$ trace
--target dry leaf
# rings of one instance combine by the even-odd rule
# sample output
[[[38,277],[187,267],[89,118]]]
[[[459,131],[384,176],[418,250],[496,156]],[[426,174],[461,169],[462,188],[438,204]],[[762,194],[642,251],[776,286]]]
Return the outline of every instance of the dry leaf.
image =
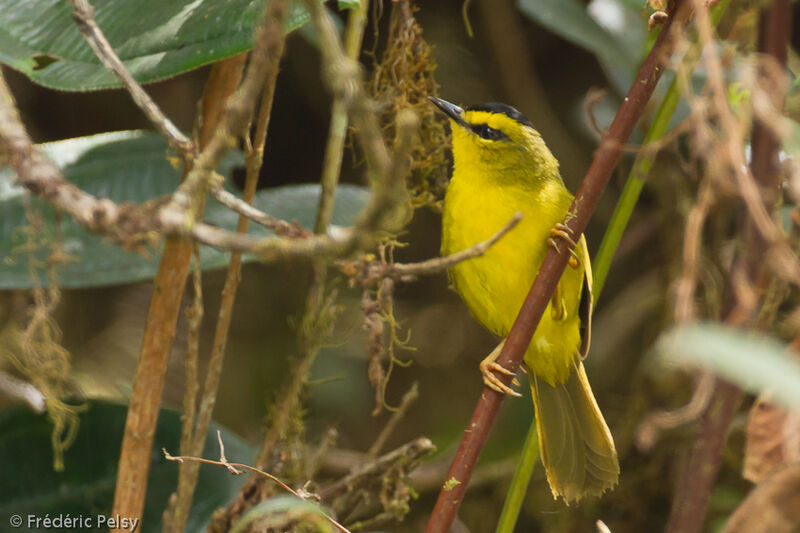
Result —
[[[775,404],[771,403],[766,395],[761,395],[750,410],[746,431],[746,441],[743,477],[756,483],[764,479],[783,465],[800,461],[800,416],[790,412]]]
[[[800,464],[795,463],[784,467],[765,479],[752,491],[732,514],[722,533],[794,533],[800,530]]]

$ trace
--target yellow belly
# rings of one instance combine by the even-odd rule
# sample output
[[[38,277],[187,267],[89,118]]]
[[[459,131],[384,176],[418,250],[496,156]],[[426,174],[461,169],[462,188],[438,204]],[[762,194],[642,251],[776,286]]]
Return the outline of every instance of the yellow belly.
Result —
[[[554,181],[533,189],[507,186],[499,187],[487,183],[478,185],[453,179],[449,185],[444,204],[442,251],[445,255],[462,250],[489,238],[505,225],[517,211],[524,213],[522,221],[482,256],[462,262],[450,269],[450,276],[455,288],[476,318],[493,333],[503,338],[507,336],[547,251],[547,241],[551,227],[563,220],[571,200],[570,194],[560,182]],[[528,368],[551,385],[565,382],[571,373],[580,342],[578,310],[584,270],[567,267],[559,284],[566,315],[559,318],[554,315],[552,300],[546,309],[525,356],[525,362]]]

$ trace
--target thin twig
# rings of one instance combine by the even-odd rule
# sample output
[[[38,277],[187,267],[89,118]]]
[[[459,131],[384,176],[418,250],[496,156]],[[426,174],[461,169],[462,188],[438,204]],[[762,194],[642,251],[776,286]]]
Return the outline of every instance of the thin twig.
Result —
[[[423,493],[438,490],[441,486],[441,480],[447,472],[453,453],[443,453],[433,459],[426,461],[409,474],[409,481],[416,491]],[[348,473],[369,461],[369,456],[365,452],[336,448],[332,448],[325,456],[321,469],[327,474],[337,476]],[[470,482],[472,487],[491,485],[501,480],[509,478],[513,472],[516,459],[514,457],[488,462],[477,467]]]
[[[399,422],[405,415],[411,405],[418,399],[419,395],[418,385],[415,380],[410,389],[404,395],[399,406],[395,409],[390,418],[370,448],[367,453],[367,457],[375,457],[380,453],[389,437]]]
[[[714,389],[714,375],[709,372],[700,372],[692,397],[689,402],[683,406],[673,411],[662,411],[651,413],[640,423],[636,431],[635,439],[637,448],[642,451],[647,452],[655,445],[661,431],[676,428],[688,424],[697,420],[707,408]]]
[[[706,68],[708,72],[708,84],[712,92],[712,102],[725,134],[724,144],[725,154],[729,162],[729,168],[735,178],[739,193],[744,201],[753,224],[768,248],[772,247],[782,266],[777,272],[791,283],[800,284],[800,261],[791,249],[778,226],[770,215],[770,209],[774,206],[766,204],[754,176],[756,159],[754,150],[754,164],[752,169],[746,162],[744,150],[746,130],[729,105],[724,75],[719,57],[713,48],[713,32],[705,0],[693,0],[701,44],[708,53],[704,54]],[[785,51],[776,50],[773,56],[785,63]],[[785,35],[791,30],[787,29],[779,34],[771,33],[772,38]],[[765,134],[774,135],[771,130],[766,129]],[[762,257],[757,261],[762,264]]]
[[[240,199],[220,186],[212,191],[213,196],[221,203],[240,215],[261,225],[269,229],[279,236],[291,238],[306,238],[312,235],[309,231],[296,223],[291,223],[257,209],[249,202],[245,199]]]
[[[347,475],[320,490],[319,495],[323,501],[330,501],[337,496],[352,491],[354,487],[362,485],[365,479],[384,474],[391,466],[400,461],[407,465],[415,463],[436,449],[434,445],[429,439],[422,437],[408,443],[376,459],[361,464]]]
[[[465,249],[447,256],[434,258],[414,263],[383,263],[371,265],[366,280],[381,279],[387,277],[401,281],[413,281],[419,276],[437,274],[443,272],[457,264],[470,259],[481,256],[514,228],[523,218],[522,213],[517,212],[504,227],[487,240],[477,243]]]
[[[127,241],[127,235],[120,230],[124,207],[105,199],[100,199],[84,192],[66,181],[58,168],[36,148],[22,123],[12,95],[0,71],[0,159],[15,170],[15,181],[34,194],[41,197],[59,210],[67,214],[79,224],[91,231],[106,234],[113,242],[122,243]]]
[[[391,229],[392,216],[404,197],[404,183],[408,154],[419,121],[413,113],[400,113],[397,118],[398,143],[393,159],[389,154],[376,119],[372,111],[373,105],[363,88],[363,77],[359,65],[345,53],[329,15],[317,1],[310,1],[305,4],[309,10],[321,41],[320,49],[323,54],[325,80],[339,99],[343,102],[357,131],[357,137],[364,150],[373,187],[372,197],[352,228],[335,234],[318,235],[305,239],[289,241],[280,240],[278,253],[290,254],[301,249],[304,256],[313,258],[313,280],[307,299],[306,310],[298,339],[298,355],[293,367],[292,375],[279,396],[279,402],[271,408],[274,417],[256,458],[256,465],[264,465],[280,440],[283,430],[299,404],[299,397],[319,347],[322,323],[328,306],[324,282],[325,260],[334,254],[342,256],[359,247],[364,248],[374,246],[376,229]],[[236,500],[227,507],[224,517],[220,517],[219,527],[224,528],[251,500],[259,498],[260,492],[254,481],[248,481]],[[263,258],[266,250],[257,250]]]
[[[160,201],[141,205],[120,204],[88,194],[66,181],[61,171],[36,148],[22,125],[10,91],[0,73],[0,157],[15,169],[17,183],[69,215],[80,225],[91,231],[108,237],[114,242],[130,249],[152,242],[154,234],[163,234],[168,237],[191,237],[204,244],[222,249],[252,254],[265,262],[283,259],[306,259],[313,256],[326,257],[342,257],[359,248],[365,249],[374,245],[376,231],[393,222],[396,206],[401,204],[405,165],[396,165],[391,173],[387,167],[372,197],[352,228],[306,239],[294,240],[275,237],[260,237],[228,231],[207,224],[193,222],[180,205],[176,208],[171,199],[165,206]],[[417,121],[413,115],[399,114],[398,129],[403,131],[402,136],[411,136],[415,130]],[[405,152],[397,151],[398,161]],[[186,194],[182,193],[180,197],[186,199]]]
[[[332,448],[336,444],[339,434],[337,430],[334,426],[330,426],[323,435],[315,450],[310,455],[305,466],[305,475],[306,479],[314,479],[319,470],[322,466]]]
[[[675,288],[675,318],[678,323],[687,322],[693,319],[695,315],[694,299],[698,272],[700,271],[703,229],[707,215],[714,201],[714,197],[711,179],[705,178],[701,183],[696,202],[691,209],[687,218],[682,255],[683,264],[682,273]]]
[[[621,154],[620,146],[626,142],[645,107],[663,72],[678,34],[691,13],[687,1],[678,2],[670,18],[652,48],[597,151],[592,164],[568,212],[565,223],[572,235],[582,234]],[[427,526],[427,533],[447,533],[465,494],[469,479],[505,395],[485,387],[482,393],[447,477]],[[509,334],[497,362],[515,374],[541,317],[561,276],[570,255],[567,248],[559,252],[551,248],[545,258],[531,289]],[[504,384],[510,384],[510,376],[503,376]]]
[[[180,450],[184,455],[193,455],[192,439],[195,420],[197,396],[199,387],[198,372],[200,345],[200,331],[204,311],[202,285],[202,271],[200,263],[200,248],[196,242],[193,247],[192,294],[192,302],[186,311],[188,325],[187,350],[184,358],[185,378],[183,409],[181,416],[182,421]]]
[[[304,0],[304,4],[311,13],[322,44],[320,48],[325,66],[326,75],[325,79],[334,94],[343,101],[357,132],[357,137],[362,145],[369,169],[374,173],[372,178],[380,182],[388,179],[392,166],[391,156],[382,136],[380,127],[374,112],[373,104],[364,90],[361,66],[354,60],[349,58],[342,45],[333,22],[321,3],[314,0]],[[397,122],[402,122],[399,116]]]
[[[241,475],[245,470],[270,480],[297,498],[304,501],[314,501],[303,497],[296,491],[284,483],[277,477],[269,473],[246,464],[229,462],[225,457],[224,452],[224,447],[219,430],[217,434],[220,447],[220,460],[216,461],[199,457],[189,456],[174,456],[168,453],[166,449],[162,448],[162,452],[167,460],[180,463],[189,462],[218,466],[226,468],[232,475]],[[320,511],[325,518],[340,531],[344,533],[349,533],[348,529],[326,514],[320,508]]]
[[[86,0],[67,0],[73,9],[73,19],[95,54],[106,67],[114,72],[128,91],[136,105],[142,110],[158,131],[168,139],[170,146],[174,149],[186,160],[194,156],[194,145],[165,115],[129,72],[115,52],[95,21],[93,6]]]
[[[166,227],[190,228],[199,218],[194,201],[197,191],[209,187],[212,183],[215,170],[225,153],[235,146],[235,140],[245,128],[252,115],[265,80],[271,77],[270,73],[278,70],[285,39],[285,28],[284,24],[288,11],[288,0],[275,0],[268,3],[261,21],[255,32],[253,49],[251,53],[247,71],[241,85],[226,105],[223,119],[216,129],[208,144],[196,158],[192,169],[185,180],[173,195],[169,203],[160,213],[162,224]]]

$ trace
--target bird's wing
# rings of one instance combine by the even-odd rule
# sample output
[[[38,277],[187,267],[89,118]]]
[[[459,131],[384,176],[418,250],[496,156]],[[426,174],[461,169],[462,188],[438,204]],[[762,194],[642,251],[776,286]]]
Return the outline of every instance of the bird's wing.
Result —
[[[591,331],[593,308],[593,282],[591,262],[585,237],[581,234],[576,252],[577,252],[581,264],[584,270],[584,280],[579,308],[579,314],[581,321],[581,336],[580,355],[581,359],[585,359],[588,354],[591,340]]]

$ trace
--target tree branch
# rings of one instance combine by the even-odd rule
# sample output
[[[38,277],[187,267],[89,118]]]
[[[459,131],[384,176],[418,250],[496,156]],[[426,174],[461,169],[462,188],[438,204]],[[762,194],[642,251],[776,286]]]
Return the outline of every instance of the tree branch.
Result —
[[[21,121],[10,90],[0,71],[0,159],[12,167],[16,174],[16,182],[34,194],[41,197],[59,210],[65,212],[78,223],[93,232],[105,234],[113,241],[119,244],[129,243],[130,233],[123,221],[124,213],[129,212],[129,204],[118,205],[109,200],[97,198],[66,182],[60,170],[35,147]]]
[[[168,139],[170,146],[174,149],[186,160],[190,159],[194,154],[194,145],[165,115],[129,72],[115,52],[96,22],[94,15],[94,9],[87,0],[67,0],[73,9],[73,19],[95,54],[107,68],[113,71],[121,81],[138,107],[142,110],[158,131]]]
[[[246,74],[242,83],[225,107],[225,112],[220,123],[206,146],[195,160],[192,169],[160,214],[161,223],[166,228],[189,231],[200,216],[194,201],[197,191],[209,187],[213,180],[215,170],[225,153],[235,146],[236,138],[244,131],[253,112],[264,81],[270,77],[270,72],[278,70],[285,37],[285,21],[288,9],[286,0],[276,0],[268,3],[261,22],[255,31],[254,42]]]
[[[443,272],[457,264],[472,258],[481,256],[514,228],[523,218],[522,213],[517,212],[504,227],[487,240],[475,244],[465,249],[443,257],[438,257],[414,263],[390,263],[377,261],[367,265],[363,278],[362,284],[370,286],[387,277],[395,280],[407,282],[414,281],[418,276],[437,274]]]

